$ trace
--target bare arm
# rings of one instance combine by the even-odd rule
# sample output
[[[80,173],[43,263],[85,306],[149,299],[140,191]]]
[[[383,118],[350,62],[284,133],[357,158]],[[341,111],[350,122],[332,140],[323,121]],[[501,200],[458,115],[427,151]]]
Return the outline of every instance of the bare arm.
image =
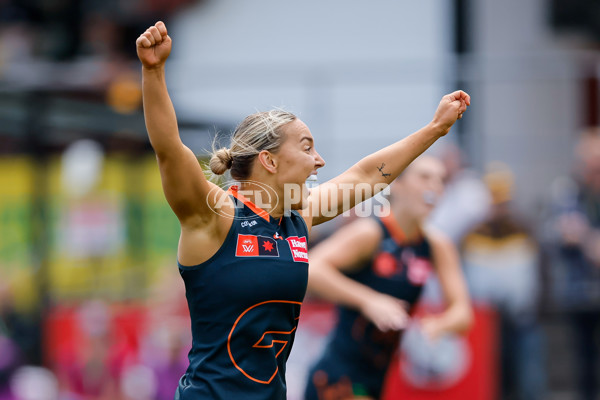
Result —
[[[331,219],[381,191],[395,179],[411,162],[428,148],[438,139],[448,133],[454,123],[461,118],[470,102],[470,96],[464,92],[459,90],[443,97],[431,123],[407,137],[364,158],[342,174],[318,187],[311,192],[308,211],[312,214],[312,225],[317,225]],[[325,215],[321,210],[334,210]],[[320,207],[323,201],[328,207]]]
[[[374,220],[365,218],[354,222],[344,227],[318,245],[309,254],[309,280],[308,289],[310,293],[334,303],[358,310],[381,330],[398,330],[404,327],[409,319],[403,302],[393,297],[376,291],[365,285],[345,276],[342,272],[351,272],[360,269],[372,256],[377,249],[382,237],[382,233],[380,228]]]
[[[447,306],[441,314],[425,317],[421,321],[424,331],[432,340],[445,333],[465,333],[471,326],[473,319],[473,315],[467,288],[463,276],[458,253],[453,243],[442,233],[433,229],[428,229],[427,233],[433,252],[433,260]]]
[[[143,97],[144,115],[150,142],[156,154],[166,199],[184,227],[205,226],[219,218],[211,209],[220,198],[208,194],[222,195],[223,191],[206,179],[197,158],[190,149],[186,147],[180,139],[175,112],[167,88],[165,77],[165,63],[171,51],[171,41],[164,23],[158,22],[143,33],[136,41],[138,57],[142,63]]]

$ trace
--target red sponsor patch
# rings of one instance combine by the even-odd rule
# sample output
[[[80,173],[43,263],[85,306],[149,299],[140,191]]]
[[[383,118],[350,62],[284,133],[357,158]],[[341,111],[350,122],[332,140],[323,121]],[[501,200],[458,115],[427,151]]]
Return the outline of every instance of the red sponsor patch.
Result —
[[[395,257],[391,254],[386,252],[382,252],[376,256],[373,265],[374,273],[379,276],[386,278],[391,276],[395,274],[398,270],[398,262]]]
[[[412,257],[408,262],[407,269],[408,267],[408,277],[411,282],[416,285],[423,285],[427,280],[431,272],[432,268],[431,262],[427,259],[418,257]]]
[[[296,262],[308,262],[307,242],[306,237],[300,237],[294,236],[286,238],[287,243],[288,242],[293,259]]]
[[[259,250],[257,237],[254,235],[244,235],[238,234],[237,246],[236,251],[236,256],[259,256]]]
[[[236,256],[241,257],[247,257],[266,256],[277,257],[279,256],[277,243],[274,239],[262,236],[246,235],[238,234],[238,237],[236,251]]]

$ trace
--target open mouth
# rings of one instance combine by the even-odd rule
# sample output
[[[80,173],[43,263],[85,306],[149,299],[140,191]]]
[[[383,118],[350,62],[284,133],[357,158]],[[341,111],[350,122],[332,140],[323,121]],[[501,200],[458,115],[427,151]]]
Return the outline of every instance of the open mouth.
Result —
[[[312,189],[316,188],[318,185],[317,177],[316,174],[312,174],[306,179],[305,183],[309,196],[310,194]]]
[[[423,199],[426,205],[433,206],[437,205],[438,197],[434,192],[430,191],[425,191],[423,194]]]
[[[305,183],[307,187],[309,190],[318,186],[318,181],[317,176],[316,174],[312,174],[306,179]]]

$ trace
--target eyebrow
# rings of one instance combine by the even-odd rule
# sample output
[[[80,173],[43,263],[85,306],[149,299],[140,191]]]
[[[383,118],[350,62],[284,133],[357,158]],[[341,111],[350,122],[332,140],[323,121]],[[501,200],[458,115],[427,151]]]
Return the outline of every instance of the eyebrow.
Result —
[[[301,138],[300,141],[301,143],[303,140],[307,140],[311,143],[313,143],[314,142],[312,138],[307,136],[305,136]]]

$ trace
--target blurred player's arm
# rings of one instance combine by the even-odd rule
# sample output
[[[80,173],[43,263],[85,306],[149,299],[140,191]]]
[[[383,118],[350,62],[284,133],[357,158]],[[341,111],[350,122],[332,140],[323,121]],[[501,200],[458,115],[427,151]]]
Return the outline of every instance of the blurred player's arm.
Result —
[[[324,183],[311,191],[310,203],[327,202],[326,206],[312,204],[308,209],[312,214],[312,226],[317,225],[331,219],[381,191],[395,179],[412,161],[426,150],[438,139],[448,133],[453,124],[460,119],[470,103],[470,95],[460,90],[447,95],[442,98],[431,122],[413,134],[362,159],[346,171],[329,181]],[[322,216],[318,210],[337,210],[337,214],[331,213]],[[330,204],[337,201],[336,205]]]
[[[404,303],[393,297],[376,291],[346,276],[343,272],[356,272],[371,258],[377,249],[382,238],[382,231],[375,220],[368,218],[363,218],[349,224],[338,230],[332,235],[317,245],[309,254],[309,276],[308,291],[312,294],[334,303],[358,310],[382,331],[401,329],[405,327],[408,317]]]
[[[180,139],[175,111],[168,92],[165,77],[165,63],[171,51],[171,41],[164,23],[158,22],[138,37],[136,44],[138,56],[142,64],[143,100],[145,122],[151,144],[156,154],[160,171],[164,193],[169,204],[184,227],[203,226],[218,219],[217,215],[210,210],[212,206],[222,199],[212,198],[208,195],[213,190],[220,195],[225,193],[207,180],[195,155]]]
[[[440,284],[447,306],[442,313],[421,318],[422,327],[428,338],[435,339],[445,333],[466,333],[473,323],[473,314],[466,284],[464,278],[457,249],[451,241],[442,233],[430,227],[426,233],[432,247],[433,261]]]

